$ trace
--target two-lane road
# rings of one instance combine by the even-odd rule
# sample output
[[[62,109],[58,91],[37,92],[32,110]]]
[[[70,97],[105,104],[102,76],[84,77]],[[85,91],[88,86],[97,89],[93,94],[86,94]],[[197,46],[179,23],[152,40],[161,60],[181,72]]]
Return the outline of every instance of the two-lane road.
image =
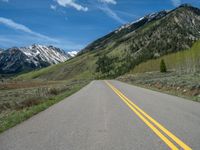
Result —
[[[0,150],[141,150],[190,149],[200,150],[200,104],[195,102],[149,90],[133,86],[117,81],[94,81],[75,94],[24,122],[5,132],[0,135]]]

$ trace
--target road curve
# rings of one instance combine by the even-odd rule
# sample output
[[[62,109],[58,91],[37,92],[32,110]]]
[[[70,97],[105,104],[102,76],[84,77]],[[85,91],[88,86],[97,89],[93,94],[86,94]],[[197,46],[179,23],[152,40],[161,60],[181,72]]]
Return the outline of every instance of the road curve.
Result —
[[[0,135],[0,150],[148,150],[188,149],[200,150],[200,103],[194,102],[180,98],[130,85],[117,81],[94,81],[78,92],[46,110],[36,115],[13,128],[10,129]]]

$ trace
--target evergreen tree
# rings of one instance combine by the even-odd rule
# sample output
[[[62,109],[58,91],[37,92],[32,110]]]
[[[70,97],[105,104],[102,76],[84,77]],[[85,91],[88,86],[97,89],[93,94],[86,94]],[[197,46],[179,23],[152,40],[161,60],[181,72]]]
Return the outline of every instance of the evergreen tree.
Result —
[[[162,59],[160,63],[160,72],[165,73],[167,72],[166,64],[165,63],[163,59]]]

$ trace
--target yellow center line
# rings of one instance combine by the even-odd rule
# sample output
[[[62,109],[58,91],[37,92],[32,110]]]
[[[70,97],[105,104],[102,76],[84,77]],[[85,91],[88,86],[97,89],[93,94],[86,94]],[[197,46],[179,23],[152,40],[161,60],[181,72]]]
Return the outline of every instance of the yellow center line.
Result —
[[[154,119],[151,117],[135,104],[130,100],[123,94],[117,89],[112,85],[109,82],[105,81],[110,88],[123,100],[125,104],[127,104],[132,111],[135,112],[136,115],[148,126],[152,129],[154,133],[162,139],[170,148],[174,150],[178,150],[178,148],[167,138],[155,127],[157,127],[161,130],[173,140],[181,147],[185,150],[193,150],[183,142],[173,134],[165,128],[159,123]],[[155,124],[154,125],[149,122],[150,121]],[[149,121],[147,120],[148,118],[149,120]]]

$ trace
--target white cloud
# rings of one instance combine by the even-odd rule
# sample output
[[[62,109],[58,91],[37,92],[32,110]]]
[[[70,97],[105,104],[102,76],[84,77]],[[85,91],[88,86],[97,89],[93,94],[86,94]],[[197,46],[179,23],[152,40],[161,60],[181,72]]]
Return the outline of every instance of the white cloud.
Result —
[[[99,0],[95,1],[93,0],[89,0],[90,4],[97,9],[98,9],[102,11],[104,13],[109,17],[113,19],[121,24],[127,23],[126,22],[126,21],[121,18],[117,13],[108,6],[108,4],[117,4],[117,1],[115,0]]]
[[[126,21],[125,21],[121,18],[111,9],[106,5],[102,5],[104,6],[98,6],[99,9],[104,12],[104,13],[118,22],[122,24],[126,23]]]
[[[116,0],[98,0],[101,2],[111,4],[117,4]]]
[[[56,0],[59,5],[64,7],[68,7],[66,6],[71,7],[72,7],[79,11],[84,11],[84,12],[88,11],[88,8],[81,5],[75,2],[75,0]]]
[[[13,29],[25,32],[26,33],[27,33],[40,38],[51,41],[56,41],[56,40],[44,35],[33,31],[29,28],[24,25],[17,23],[10,19],[6,18],[0,17],[0,24],[3,24]]]
[[[175,6],[176,7],[181,5],[181,0],[171,0],[171,1],[174,7]]]
[[[57,6],[55,5],[50,5],[50,7],[52,10],[56,10],[57,8]]]

